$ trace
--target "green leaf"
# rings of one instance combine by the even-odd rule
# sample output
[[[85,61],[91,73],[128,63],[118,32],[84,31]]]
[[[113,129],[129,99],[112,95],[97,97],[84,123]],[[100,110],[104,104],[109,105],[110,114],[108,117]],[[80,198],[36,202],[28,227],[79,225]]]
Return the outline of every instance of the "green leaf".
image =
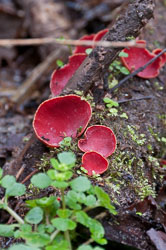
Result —
[[[41,250],[39,248],[31,246],[29,246],[25,244],[16,244],[12,246],[7,250]]]
[[[54,226],[50,224],[45,226],[46,232],[51,233],[54,231]]]
[[[26,214],[25,219],[26,222],[32,224],[38,224],[42,221],[43,217],[43,210],[39,207],[35,207],[33,208]]]
[[[53,205],[54,201],[55,203],[56,197],[55,196],[51,196],[49,197],[45,197],[38,199],[36,199],[36,204],[40,206],[41,207],[45,208],[50,206]]]
[[[80,192],[84,192],[90,189],[91,185],[91,184],[87,177],[81,176],[78,177],[72,181],[70,182],[71,188],[75,191]]]
[[[3,175],[3,171],[1,167],[0,169],[0,179],[1,179]]]
[[[124,74],[125,75],[129,75],[130,73],[128,69],[124,67],[121,67],[120,70],[120,72]]]
[[[96,199],[94,195],[88,195],[86,198],[85,205],[91,207],[95,206],[96,204]]]
[[[67,197],[66,195],[67,199],[73,200],[71,201],[76,202],[77,202],[77,195],[78,193],[72,190],[70,190],[69,192],[68,190]]]
[[[92,232],[92,237],[95,241],[99,239],[103,238],[104,234],[104,229],[101,223],[98,221],[94,219],[90,219],[92,220],[89,220],[89,227],[91,234]]]
[[[108,209],[110,213],[114,214],[115,216],[117,213],[114,206],[112,204],[111,206],[110,198],[107,193],[103,191],[103,189],[97,186],[94,188],[95,192],[95,193],[97,197],[100,202],[100,205]]]
[[[70,147],[71,145],[72,138],[70,137],[66,137],[60,142],[60,146],[62,147],[65,146],[63,147],[67,146],[65,147]]]
[[[92,236],[94,240],[103,238],[104,234],[104,229],[100,222],[96,220],[91,218],[83,211],[78,211],[80,212],[76,212],[76,218],[77,222],[78,222],[86,227],[88,227],[90,231],[92,234]]]
[[[83,225],[87,227],[89,227],[89,219],[92,219],[83,211],[79,211],[77,212],[76,213],[76,218],[77,222],[78,222]]]
[[[111,103],[112,100],[110,98],[106,97],[104,98],[103,99],[104,103],[108,104]]]
[[[104,238],[100,238],[102,239],[98,239],[94,240],[99,244],[102,245],[106,245],[107,244],[107,240]],[[103,249],[102,247],[101,249]]]
[[[23,224],[20,226],[20,230],[24,232],[31,232],[32,230],[32,226],[28,224]]]
[[[82,208],[80,204],[77,204],[77,194],[72,193],[72,190],[68,192],[66,197],[65,200],[66,203],[69,208],[76,210],[80,210]]]
[[[68,209],[58,209],[57,211],[57,215],[62,218],[64,218],[64,219],[69,217],[70,215],[71,217],[72,211]]]
[[[1,185],[5,188],[9,188],[7,187],[11,188],[9,187],[13,186],[14,183],[16,183],[16,180],[14,176],[7,175],[3,177],[1,181]]]
[[[26,203],[27,205],[28,203],[28,207],[32,207],[30,208],[36,207],[36,200],[29,200],[25,201]]]
[[[93,248],[89,245],[84,245],[80,246],[77,250],[93,250]]]
[[[106,106],[109,108],[114,107],[118,107],[119,105],[119,103],[107,97],[103,99],[104,103],[106,103]]]
[[[92,51],[92,48],[89,48],[85,50],[85,52],[88,56]]]
[[[56,178],[57,172],[58,174],[57,170],[53,169],[51,169],[47,171],[47,174],[51,180],[55,180]]]
[[[84,193],[80,192],[78,192],[77,195],[77,200],[80,204],[81,203],[85,204],[86,200],[86,195]]]
[[[36,187],[43,189],[43,188],[47,188],[49,185],[50,187],[51,181],[47,174],[41,173],[34,175],[31,179],[31,183]]]
[[[45,233],[31,232],[20,232],[19,237],[20,238],[22,238],[27,241],[25,242],[33,247],[42,247],[48,245],[50,241],[50,239],[49,235]],[[31,248],[29,249],[31,250]]]
[[[64,64],[59,58],[58,60],[57,58],[56,63],[58,67],[63,67],[64,65]]]
[[[58,160],[61,161],[59,162],[67,165],[71,165],[74,166],[76,161],[76,158],[74,153],[72,152],[63,152],[58,154]]]
[[[75,229],[76,225],[76,223],[70,219],[56,218],[51,221],[54,227],[55,226],[58,230],[62,231],[71,230]]]
[[[5,195],[9,197],[10,196],[21,196],[25,194],[26,190],[26,189],[25,185],[24,185],[20,183],[14,183],[14,184],[6,189],[6,191]]]
[[[69,184],[67,182],[61,181],[53,181],[51,184],[51,186],[62,189],[66,189],[67,188]]]
[[[51,158],[50,160],[52,167],[56,169],[57,167],[58,169],[59,163],[55,158]]]
[[[69,250],[70,249],[69,246],[68,242],[66,240],[62,240],[59,242],[55,242],[52,246],[48,246],[44,249],[49,250]]]
[[[128,54],[122,51],[119,53],[119,57],[123,57],[127,58],[128,56]]]
[[[14,229],[19,226],[17,225],[19,224],[15,225],[16,224],[8,225],[0,224],[0,236],[7,237],[12,237],[14,234]]]

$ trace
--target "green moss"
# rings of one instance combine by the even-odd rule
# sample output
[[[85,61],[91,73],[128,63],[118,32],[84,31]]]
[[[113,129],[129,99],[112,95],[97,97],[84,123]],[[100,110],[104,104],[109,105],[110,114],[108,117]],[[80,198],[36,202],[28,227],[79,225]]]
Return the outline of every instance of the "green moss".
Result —
[[[139,145],[141,146],[145,144],[146,140],[145,135],[143,134],[138,134],[136,127],[131,125],[127,125],[127,129],[129,133],[129,134],[134,142]]]
[[[109,176],[105,179],[106,183],[111,189],[113,193],[111,193],[112,199],[116,201],[117,203],[117,197],[123,195],[121,194],[122,190],[130,190],[131,193],[135,193],[135,196],[142,200],[147,196],[150,195],[155,198],[156,194],[155,187],[155,183],[150,183],[150,182],[147,175],[146,174],[146,168],[145,164],[142,160],[137,158],[133,153],[129,151],[125,152],[120,152],[118,149],[114,155],[113,159],[111,159],[110,170]],[[156,178],[157,174],[157,170],[158,169],[154,168],[154,175]],[[156,159],[155,164],[156,165],[157,164],[157,160]]]

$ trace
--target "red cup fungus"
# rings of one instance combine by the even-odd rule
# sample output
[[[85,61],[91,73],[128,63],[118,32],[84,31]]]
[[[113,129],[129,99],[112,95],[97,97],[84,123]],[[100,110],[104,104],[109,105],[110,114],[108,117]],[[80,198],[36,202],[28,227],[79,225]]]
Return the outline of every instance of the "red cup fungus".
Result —
[[[84,53],[86,53],[86,51],[88,48],[92,48],[92,46],[77,46],[73,52],[73,54]],[[86,35],[80,38],[79,41],[93,41],[95,34],[90,34],[92,35]]]
[[[95,35],[93,41],[96,41],[94,42],[99,41],[103,38],[103,37],[109,30],[110,29],[105,29],[100,31],[96,34]]]
[[[165,53],[160,56],[161,62],[160,63],[160,67],[164,66],[164,65],[166,62],[166,53]],[[153,50],[152,53],[156,55],[155,56],[159,54],[161,51],[162,53],[162,49],[156,48],[158,49]]]
[[[105,30],[102,30],[95,34],[90,35],[86,35],[80,38],[79,40],[82,41],[92,41],[97,42],[95,41],[100,41],[104,35],[108,32],[108,29],[103,29]],[[94,46],[77,46],[74,51],[73,54],[82,53],[86,53],[86,50],[89,48],[94,48]]]
[[[131,72],[132,72],[139,68],[143,66],[149,61],[153,58],[155,57],[154,53],[150,53],[147,49],[143,48],[140,48],[133,47],[129,48],[126,48],[122,51],[128,54],[128,57],[121,57],[122,62],[127,69]],[[159,72],[161,65],[161,58],[158,58],[141,72],[138,73],[137,76],[147,79],[150,78],[155,78],[159,73]],[[138,40],[137,43],[142,43],[146,44],[146,42],[142,40]]]
[[[82,167],[86,169],[89,176],[91,176],[95,173],[96,174],[101,174],[105,172],[108,168],[109,163],[108,162],[103,156],[96,152],[92,151],[90,152],[86,152],[82,157]]]
[[[70,137],[74,138],[80,136],[84,131],[87,125],[91,118],[91,114],[92,112],[90,104],[86,101],[81,99],[81,97],[76,95],[68,95],[66,96],[56,97],[45,101],[39,106],[35,114],[33,125],[34,130],[36,135],[42,142],[51,147],[58,147],[60,142],[66,137]]]
[[[94,151],[100,154],[105,157],[107,157],[114,153],[116,148],[116,138],[112,130],[108,127],[101,125],[95,125],[88,128],[87,129],[84,135],[85,135],[85,139],[80,139],[78,142],[78,146],[81,151],[86,152],[90,151]]]
[[[66,85],[67,83],[85,59],[87,55],[82,53],[83,54],[76,54],[70,57],[69,59],[69,63],[67,64],[63,67],[54,71],[51,78],[50,87],[52,95],[55,96],[59,95],[62,91]]]

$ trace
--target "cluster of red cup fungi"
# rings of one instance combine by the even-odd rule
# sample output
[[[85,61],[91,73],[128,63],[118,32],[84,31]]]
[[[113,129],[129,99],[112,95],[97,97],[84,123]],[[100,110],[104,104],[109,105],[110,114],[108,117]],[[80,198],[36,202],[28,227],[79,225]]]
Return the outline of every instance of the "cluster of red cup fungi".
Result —
[[[77,46],[73,52],[72,56],[69,57],[69,62],[63,67],[54,71],[51,78],[50,85],[51,92],[53,96],[56,96],[60,94],[68,82],[75,72],[79,67],[85,59],[87,56],[86,50],[94,48],[94,46]],[[95,42],[101,40],[104,35],[108,32],[108,29],[104,29],[96,34],[86,35],[81,38],[80,37],[80,41],[85,40],[93,41]]]
[[[83,133],[87,126],[91,118],[92,112],[90,104],[86,101],[81,99],[81,97],[76,95],[69,95],[65,96],[55,97],[44,102],[39,106],[36,112],[33,123],[34,130],[38,138],[49,147],[59,147],[62,140],[66,137],[77,138]],[[92,175],[93,173],[100,174],[106,171],[108,167],[108,162],[106,158],[115,152],[116,146],[116,138],[113,132],[110,128],[100,125],[96,125],[88,128],[85,133],[85,139],[80,139],[78,142],[78,146],[81,151],[85,152],[82,158],[82,165],[87,171],[88,175]]]
[[[149,61],[152,59],[162,51],[162,49],[156,49],[151,52],[148,49],[144,48],[130,47],[132,48],[126,48],[122,51],[128,54],[128,57],[121,57],[122,62],[127,69],[131,72],[132,72],[143,66]],[[148,66],[142,71],[137,74],[139,77],[147,79],[154,78],[159,74],[161,67],[163,67],[166,62],[166,53],[165,53],[158,58],[152,63]],[[146,41],[142,40],[137,40],[137,43],[141,43],[145,45],[146,45]]]
[[[65,96],[54,97],[51,99],[44,101],[38,108],[35,114],[33,124],[34,130],[38,138],[49,147],[59,147],[62,140],[66,137],[78,138],[84,132],[91,118],[92,112],[90,104],[86,101],[81,99],[81,97],[76,95],[69,95]],[[116,138],[112,130],[105,126],[99,125],[95,125],[88,128],[85,133],[85,138],[78,141],[78,148],[85,153],[82,157],[82,165],[87,171],[88,175],[100,174],[106,171],[108,167],[108,161],[106,158],[113,154],[116,148]],[[69,59],[68,64],[61,68],[54,71],[51,78],[50,87],[52,95],[56,96],[60,94],[72,76],[87,56],[86,49],[90,48],[94,48],[94,46],[79,46],[74,49],[73,55]],[[159,49],[155,49],[151,54],[146,48],[125,48],[123,52],[127,53],[129,57],[122,57],[121,59],[123,63],[131,72],[142,66],[163,50]],[[161,67],[166,63],[166,54],[164,54],[144,70],[138,74],[139,77],[146,78],[152,78],[157,76]],[[84,40],[99,41],[108,32],[108,28],[95,34],[83,37],[79,40]],[[147,44],[142,39],[136,42]]]

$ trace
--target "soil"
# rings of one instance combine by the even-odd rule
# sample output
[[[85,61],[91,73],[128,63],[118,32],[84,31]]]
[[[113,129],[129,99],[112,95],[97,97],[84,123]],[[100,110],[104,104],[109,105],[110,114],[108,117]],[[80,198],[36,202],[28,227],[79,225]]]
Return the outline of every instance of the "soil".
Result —
[[[94,185],[99,185],[110,195],[112,202],[116,207],[119,215],[113,216],[108,214],[101,221],[105,229],[105,234],[108,244],[104,249],[139,249],[144,250],[163,249],[160,244],[162,240],[158,235],[157,242],[152,241],[154,237],[150,237],[147,231],[153,229],[165,232],[166,224],[166,194],[165,190],[166,180],[165,169],[160,166],[161,159],[166,159],[166,149],[165,145],[166,131],[166,64],[157,78],[147,80],[135,77],[129,80],[115,92],[109,96],[120,103],[117,115],[111,114],[99,97],[100,89],[91,89],[86,97],[93,106],[93,116],[89,125],[100,124],[110,127],[117,136],[117,150],[109,159],[109,169],[99,177],[91,177],[90,179]],[[42,82],[41,88],[34,90],[27,100],[19,105],[14,104],[11,100],[12,96],[26,79],[30,73],[43,59],[43,50],[37,49],[30,47],[2,49],[0,79],[1,98],[0,103],[0,167],[4,169],[4,174],[17,175],[19,170],[23,169],[18,180],[25,183],[28,189],[31,173],[35,173],[49,168],[49,160],[52,156],[56,157],[58,150],[49,149],[39,141],[33,133],[32,122],[36,108],[41,102],[49,97],[49,79],[51,72],[47,72],[38,83]],[[80,13],[76,9],[76,0],[71,7],[71,1],[63,1],[68,14],[66,18],[73,16],[73,24],[80,17],[79,24],[71,25],[69,36],[73,33],[73,26],[76,32],[73,36],[77,37],[86,32],[96,32],[96,22],[100,30],[113,21],[109,15],[108,10],[104,10],[100,7],[109,1],[96,1],[91,5],[86,1],[77,1],[80,5]],[[139,39],[146,39],[149,50],[153,50],[157,47],[164,48],[166,44],[166,31],[165,27],[166,21],[166,2],[157,0],[155,10],[154,17],[141,32]],[[24,24],[21,28],[21,34],[17,34],[20,29],[20,19],[25,21],[25,11],[18,5],[17,1],[0,1],[4,8],[1,10],[5,16],[2,22],[7,19],[7,23],[11,28],[12,22],[17,35],[10,32],[4,35],[10,38],[30,36],[29,29]],[[11,199],[10,206],[16,209],[21,216],[27,212],[24,206],[25,196],[20,199]],[[0,248],[7,248],[14,243],[14,240],[0,237]],[[115,5],[112,11],[112,15],[119,14],[123,5],[120,1],[114,1]],[[47,189],[39,194],[30,194],[30,199],[52,194],[53,190]],[[8,223],[9,215],[1,209],[0,214],[0,223]],[[75,150],[78,161],[75,171],[75,176],[80,166],[82,152]],[[98,5],[103,11],[102,17],[93,11]],[[123,79],[125,75],[119,74],[114,70],[113,75],[118,80]],[[92,19],[88,19],[85,10],[95,13]],[[145,99],[134,101],[129,101],[136,98],[145,97]],[[6,7],[10,7],[13,12],[9,14]],[[4,195],[2,188],[0,193],[1,199]],[[92,97],[92,92],[95,97],[95,103]],[[13,24],[13,15],[16,20]]]

